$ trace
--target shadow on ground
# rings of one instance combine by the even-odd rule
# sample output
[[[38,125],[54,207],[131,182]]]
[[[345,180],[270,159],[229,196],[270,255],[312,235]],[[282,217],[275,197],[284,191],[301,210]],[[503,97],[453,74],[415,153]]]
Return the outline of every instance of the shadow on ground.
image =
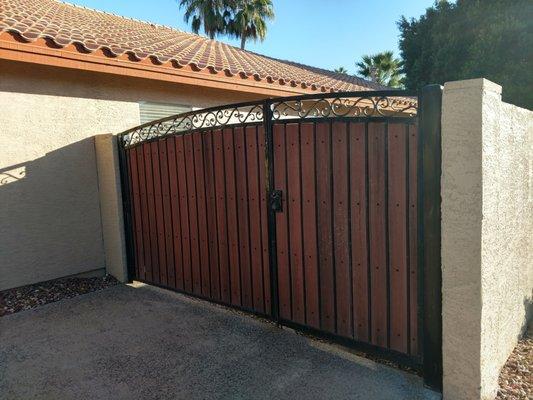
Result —
[[[417,376],[366,360],[336,347],[312,340],[264,321],[174,293],[147,286],[118,286],[0,318],[0,398],[5,399],[193,399],[395,399],[439,399],[438,395],[423,388],[421,379]]]

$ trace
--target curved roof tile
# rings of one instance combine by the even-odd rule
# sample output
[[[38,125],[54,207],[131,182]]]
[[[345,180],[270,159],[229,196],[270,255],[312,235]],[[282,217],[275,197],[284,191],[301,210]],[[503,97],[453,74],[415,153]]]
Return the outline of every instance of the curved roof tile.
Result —
[[[214,73],[222,72],[231,76],[239,75],[244,78],[252,77],[273,84],[288,84],[314,90],[348,91],[386,89],[386,87],[357,77],[338,73],[293,62],[276,59],[240,49],[205,37],[185,32],[168,27],[131,19],[54,0],[0,0],[0,32],[5,31],[15,33],[29,43],[41,38],[50,39],[60,48],[73,44],[89,53],[99,50],[110,52],[113,56],[131,55],[130,59],[141,61],[149,57],[159,64],[170,63],[175,66],[190,66],[198,70],[207,68]]]

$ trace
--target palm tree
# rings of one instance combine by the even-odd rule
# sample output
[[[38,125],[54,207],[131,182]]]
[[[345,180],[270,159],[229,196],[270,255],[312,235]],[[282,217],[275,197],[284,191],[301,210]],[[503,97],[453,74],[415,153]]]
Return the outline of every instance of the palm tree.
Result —
[[[358,69],[357,73],[362,76],[368,78],[374,82],[392,87],[398,87],[402,86],[403,78],[401,74],[401,62],[399,59],[395,58],[392,51],[387,51],[373,55],[364,55],[361,62],[355,63]]]
[[[233,15],[228,25],[227,33],[241,39],[241,49],[244,49],[247,39],[264,40],[267,31],[266,20],[274,18],[274,12],[272,0],[231,0],[226,2]]]
[[[194,33],[198,33],[202,25],[205,33],[209,38],[214,39],[217,34],[223,33],[227,30],[228,9],[224,0],[180,0],[179,5],[180,8],[185,8],[184,20],[188,23],[191,19],[191,28]]]
[[[344,74],[348,74],[348,70],[342,66],[337,68],[333,71],[336,73]]]

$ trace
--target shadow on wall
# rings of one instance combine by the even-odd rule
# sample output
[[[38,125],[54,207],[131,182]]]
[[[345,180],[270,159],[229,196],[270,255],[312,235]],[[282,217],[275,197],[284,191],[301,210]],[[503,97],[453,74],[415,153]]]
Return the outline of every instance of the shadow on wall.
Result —
[[[0,290],[7,288],[93,270],[104,267],[103,251],[94,142],[94,138],[87,138],[47,153],[43,156],[30,161],[0,168],[0,281]]]

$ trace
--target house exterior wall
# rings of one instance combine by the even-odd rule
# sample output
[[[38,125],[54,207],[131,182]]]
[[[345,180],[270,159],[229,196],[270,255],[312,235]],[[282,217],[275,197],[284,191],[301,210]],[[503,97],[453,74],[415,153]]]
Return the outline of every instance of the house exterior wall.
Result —
[[[106,267],[95,151],[94,135],[105,133],[116,133],[139,124],[138,101],[171,102],[200,107],[250,100],[252,96],[231,92],[155,82],[134,78],[118,77],[0,60],[0,290],[71,275],[89,273],[102,273]]]
[[[501,87],[484,79],[449,82],[444,86],[442,120],[442,266],[444,399],[493,399],[497,392],[499,372],[523,331],[527,318],[527,310],[531,308],[533,281],[533,262],[531,249],[533,245],[532,182],[531,168],[532,158],[533,112],[501,102]]]

